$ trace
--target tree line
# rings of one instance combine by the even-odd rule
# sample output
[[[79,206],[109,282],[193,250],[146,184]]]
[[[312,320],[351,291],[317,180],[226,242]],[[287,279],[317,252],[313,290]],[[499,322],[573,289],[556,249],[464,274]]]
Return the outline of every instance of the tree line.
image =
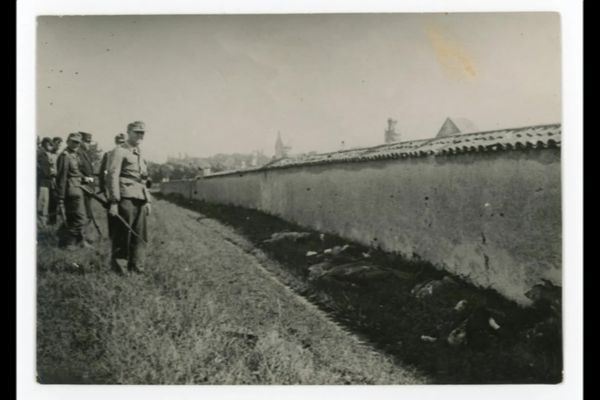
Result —
[[[148,162],[148,173],[153,182],[160,182],[164,180],[169,180],[192,179],[202,174],[203,170],[209,169],[211,173],[262,166],[271,161],[271,158],[267,157],[261,152],[256,152],[249,154],[242,154],[238,153],[230,154],[218,154],[208,157],[188,157],[172,158],[163,163]]]

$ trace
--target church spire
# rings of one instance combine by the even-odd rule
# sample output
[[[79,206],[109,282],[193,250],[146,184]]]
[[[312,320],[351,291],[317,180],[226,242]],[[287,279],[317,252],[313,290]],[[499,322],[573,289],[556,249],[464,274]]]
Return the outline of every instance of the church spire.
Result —
[[[280,132],[279,130],[277,134],[277,139],[275,145],[275,158],[280,159],[278,158],[282,158],[286,156],[286,148],[283,143]]]

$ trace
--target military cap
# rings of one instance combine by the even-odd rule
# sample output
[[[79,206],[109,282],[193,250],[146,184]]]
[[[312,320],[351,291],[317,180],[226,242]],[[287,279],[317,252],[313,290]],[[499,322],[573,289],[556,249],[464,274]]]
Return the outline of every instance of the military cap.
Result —
[[[135,121],[133,122],[128,124],[127,129],[129,131],[145,132],[145,123],[142,121]]]
[[[125,134],[121,133],[120,133],[119,134],[115,136],[115,143],[120,144],[125,142]]]
[[[75,141],[77,142],[81,142],[82,138],[80,132],[70,133],[67,140]]]
[[[92,140],[92,134],[90,133],[79,131],[78,133],[80,134],[83,141],[86,142],[91,142]]]
[[[41,144],[42,146],[48,143],[51,144],[52,144],[52,142],[51,138],[47,137],[45,137],[41,140]]]
[[[60,137],[55,137],[51,140],[54,142],[58,142],[62,143],[63,139]]]

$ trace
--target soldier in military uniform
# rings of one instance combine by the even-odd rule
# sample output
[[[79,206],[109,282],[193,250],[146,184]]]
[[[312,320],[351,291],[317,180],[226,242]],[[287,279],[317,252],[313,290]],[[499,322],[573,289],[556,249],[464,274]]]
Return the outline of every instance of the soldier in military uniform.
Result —
[[[51,193],[54,189],[54,183],[56,175],[56,160],[52,151],[53,147],[51,139],[46,137],[41,140],[41,146],[38,151],[37,160],[37,167],[38,201],[37,206],[38,216],[38,220],[40,227],[46,227],[48,223],[48,216],[51,197]]]
[[[103,154],[100,165],[98,181],[99,187],[99,191],[103,193],[108,197],[106,185],[106,177],[107,175],[109,162],[113,154],[116,147],[122,146],[126,142],[125,134],[121,133],[115,136],[115,148],[106,152]]]
[[[79,133],[82,139],[78,152],[79,160],[79,167],[82,174],[82,184],[91,191],[95,193],[94,186],[95,181],[94,176],[94,169],[90,154],[90,147],[92,143],[92,134],[80,131]],[[95,225],[94,216],[92,210],[92,200],[87,194],[84,198],[84,202],[88,224],[84,228],[84,234],[88,240],[91,240],[92,236],[89,223],[93,221]]]
[[[108,171],[108,167],[113,155],[116,148],[124,144],[126,140],[125,138],[125,134],[121,133],[115,136],[115,149],[105,152],[101,160],[98,182],[99,184],[99,191],[109,198],[109,196],[106,185],[106,179]],[[109,237],[112,238],[113,233],[115,224],[120,223],[114,219],[116,218],[108,213],[107,217],[108,231]]]
[[[90,246],[84,241],[83,228],[87,220],[84,199],[84,194],[81,188],[82,182],[84,177],[80,169],[80,160],[78,151],[81,141],[81,135],[78,133],[71,133],[67,140],[67,147],[59,156],[57,162],[56,193],[58,201],[58,211],[61,215],[66,216],[66,229],[65,236],[61,238],[60,245],[65,246],[81,245],[85,247]]]
[[[93,164],[91,160],[89,152],[92,141],[92,136],[90,133],[82,132],[78,132],[81,136],[81,143],[78,150],[79,164],[80,170],[83,176],[82,183],[89,184],[94,184],[94,171]],[[86,202],[86,208],[87,210],[90,203],[89,198]]]
[[[131,272],[142,273],[144,269],[145,253],[145,244],[148,240],[147,229],[147,217],[150,213],[151,198],[146,186],[148,176],[146,162],[143,158],[139,146],[143,140],[145,132],[145,124],[141,121],[135,121],[127,125],[127,140],[123,145],[114,149],[107,170],[106,185],[110,203],[109,214],[113,216],[119,215],[131,227],[132,231],[120,221],[114,225],[114,230],[112,238],[112,267],[119,273],[124,273],[126,268]]]
[[[58,156],[59,152],[60,154],[61,147],[63,140],[62,138],[57,136],[52,139],[53,147],[53,153]]]
[[[92,134],[84,132],[78,132],[81,136],[81,144],[78,151],[79,156],[80,160],[80,169],[82,173],[85,177],[90,179],[85,180],[89,182],[93,182],[94,171],[92,162],[90,158],[89,151],[92,141]]]
[[[54,176],[51,181],[50,195],[49,204],[49,213],[48,224],[53,225],[57,223],[58,217],[57,205],[58,206],[56,195],[56,180]],[[61,137],[54,137],[52,140],[52,154],[55,164],[58,158],[59,152],[60,154],[61,146],[63,141]]]

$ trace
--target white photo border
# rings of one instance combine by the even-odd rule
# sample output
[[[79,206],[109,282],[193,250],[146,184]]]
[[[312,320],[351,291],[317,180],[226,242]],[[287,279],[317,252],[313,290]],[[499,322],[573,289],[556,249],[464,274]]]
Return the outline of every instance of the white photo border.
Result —
[[[17,392],[20,399],[174,399],[210,398],[229,399],[263,399],[267,397],[291,399],[322,398],[328,397],[359,398],[375,395],[378,400],[402,397],[423,399],[445,398],[478,399],[570,399],[583,397],[583,113],[583,2],[568,0],[437,0],[369,1],[349,0],[323,1],[313,0],[291,3],[262,0],[233,1],[153,0],[19,0],[17,4],[17,276]],[[562,44],[562,152],[563,234],[564,381],[557,385],[451,385],[395,386],[185,386],[43,385],[36,383],[35,352],[36,241],[35,236],[35,136],[36,129],[35,94],[35,59],[36,17],[40,15],[131,14],[218,14],[317,13],[432,12],[514,12],[556,11],[561,14]]]

